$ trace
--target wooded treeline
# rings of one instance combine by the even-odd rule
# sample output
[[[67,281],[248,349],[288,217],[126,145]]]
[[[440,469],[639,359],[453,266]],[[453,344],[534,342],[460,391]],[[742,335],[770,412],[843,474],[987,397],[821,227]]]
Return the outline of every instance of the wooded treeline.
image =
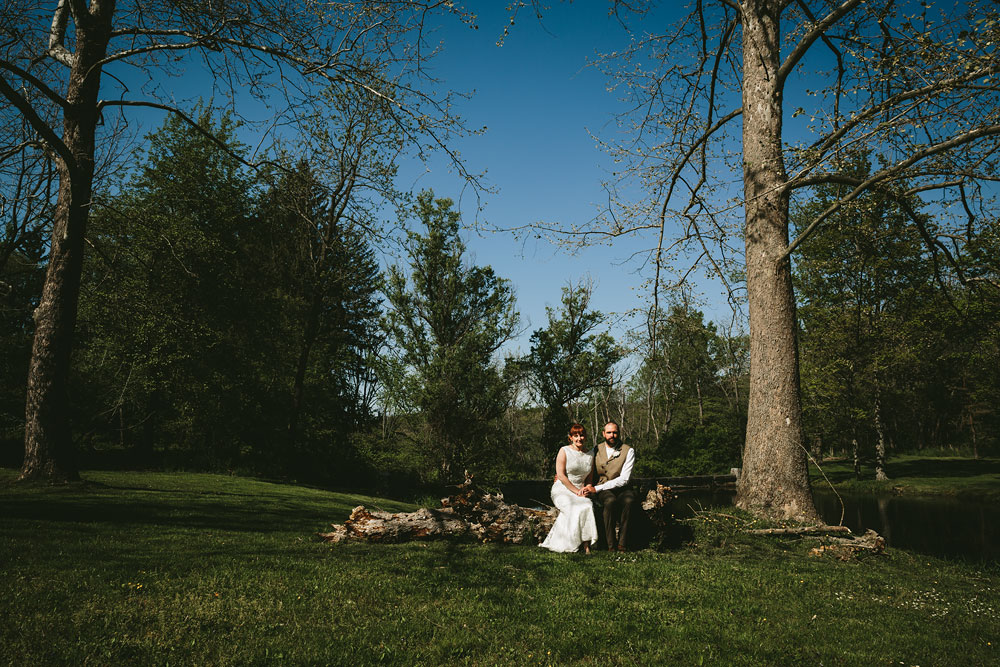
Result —
[[[429,32],[442,21],[475,28],[476,15],[453,2],[273,3],[22,1],[0,9],[0,184],[2,188],[3,456],[15,465],[25,442],[21,478],[61,481],[112,456],[124,464],[234,469],[392,489],[457,480],[468,467],[487,479],[546,473],[567,422],[617,420],[640,453],[640,472],[703,472],[743,464],[736,504],[760,515],[817,522],[806,466],[807,447],[884,461],[895,449],[964,447],[976,454],[996,450],[998,230],[994,196],[1000,172],[1000,16],[994,3],[898,3],[893,0],[714,0],[696,3],[672,26],[657,26],[651,3],[612,3],[641,22],[625,48],[599,60],[627,102],[618,134],[603,143],[616,163],[605,211],[563,235],[582,244],[634,234],[647,238],[653,304],[644,328],[617,342],[604,332],[607,321],[590,308],[587,284],[569,284],[521,359],[500,358],[520,324],[511,282],[468,261],[450,200],[397,190],[396,166],[437,153],[476,188],[453,142],[471,130],[453,111],[455,95],[424,67],[437,50]],[[682,287],[703,261],[745,309],[748,334],[708,322]],[[247,100],[270,109],[259,137],[295,136],[295,145],[247,150],[234,137]],[[166,111],[170,120],[145,143],[130,136],[128,122],[136,108]],[[198,91],[209,94],[230,116],[199,107]],[[189,72],[192,91],[166,82]]]
[[[460,219],[448,199],[395,193],[407,234],[402,239],[381,222],[386,202],[328,187],[331,164],[287,157],[282,167],[256,171],[245,168],[232,121],[202,112],[202,132],[171,116],[149,139],[135,169],[100,195],[91,220],[71,384],[72,419],[79,466],[126,466],[240,471],[334,484],[399,491],[457,481],[468,468],[487,481],[546,475],[570,420],[580,420],[596,435],[607,419],[617,420],[639,453],[638,475],[716,473],[739,465],[747,419],[748,338],[737,331],[721,331],[681,294],[647,321],[647,327],[617,341],[608,334],[606,317],[589,306],[589,284],[568,284],[522,358],[502,357],[502,346],[521,331],[512,285],[489,268],[470,264],[460,237]],[[807,437],[818,454],[854,454],[873,461],[880,443],[889,452],[953,447],[981,454],[997,451],[1000,351],[997,293],[964,287],[935,262],[895,205],[874,195],[842,209],[824,234],[805,246],[795,265]],[[44,207],[9,217],[3,234],[3,465],[18,466],[23,453],[24,395],[33,319],[45,268],[49,221]],[[998,246],[979,248],[972,271],[995,275]],[[834,194],[821,187],[806,208],[823,207]],[[396,259],[382,252],[396,242],[402,250]]]

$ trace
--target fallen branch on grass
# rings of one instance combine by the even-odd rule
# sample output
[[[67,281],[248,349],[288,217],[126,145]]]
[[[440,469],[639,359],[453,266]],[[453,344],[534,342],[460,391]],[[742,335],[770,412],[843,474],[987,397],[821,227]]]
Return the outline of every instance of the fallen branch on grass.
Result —
[[[850,534],[851,532],[849,528],[845,526],[805,526],[801,527],[781,528],[756,529],[748,530],[746,532],[753,535],[824,535],[842,533]]]
[[[805,526],[803,527],[759,529],[747,530],[747,534],[768,536],[783,535],[792,535],[825,540],[826,544],[812,548],[809,552],[809,556],[818,556],[831,555],[841,560],[849,560],[862,555],[877,554],[883,553],[885,548],[885,540],[876,532],[870,529],[860,536],[854,536],[847,526]]]
[[[811,549],[808,555],[817,556],[832,555],[841,560],[850,560],[864,555],[883,554],[885,547],[885,540],[874,530],[869,529],[861,537],[841,538],[837,537],[827,538],[830,543]]]

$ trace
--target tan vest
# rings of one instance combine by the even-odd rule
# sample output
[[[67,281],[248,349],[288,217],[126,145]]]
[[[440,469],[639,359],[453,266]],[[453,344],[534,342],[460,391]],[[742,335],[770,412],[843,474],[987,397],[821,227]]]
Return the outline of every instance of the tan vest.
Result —
[[[595,468],[597,475],[597,484],[601,484],[612,479],[617,478],[620,474],[630,448],[628,445],[620,445],[620,455],[609,460],[606,454],[607,449],[603,443],[597,447],[597,453],[595,457]]]

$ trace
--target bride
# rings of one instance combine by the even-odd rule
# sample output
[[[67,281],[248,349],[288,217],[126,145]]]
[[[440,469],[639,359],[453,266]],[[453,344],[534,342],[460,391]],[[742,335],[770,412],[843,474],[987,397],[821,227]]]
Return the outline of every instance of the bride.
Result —
[[[587,433],[582,425],[575,423],[570,428],[568,438],[570,444],[561,448],[556,459],[556,479],[551,492],[553,502],[560,512],[550,532],[540,546],[556,552],[576,552],[582,543],[585,553],[590,553],[590,545],[598,536],[591,500],[581,493],[581,489],[590,482],[593,469],[593,451],[583,451]]]

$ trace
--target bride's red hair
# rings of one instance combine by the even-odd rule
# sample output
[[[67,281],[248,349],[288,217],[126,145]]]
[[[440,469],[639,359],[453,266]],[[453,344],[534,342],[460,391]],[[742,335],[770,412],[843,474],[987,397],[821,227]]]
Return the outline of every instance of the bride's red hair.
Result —
[[[583,424],[575,423],[571,425],[567,438],[570,442],[573,435],[583,435],[586,439],[586,430]]]

